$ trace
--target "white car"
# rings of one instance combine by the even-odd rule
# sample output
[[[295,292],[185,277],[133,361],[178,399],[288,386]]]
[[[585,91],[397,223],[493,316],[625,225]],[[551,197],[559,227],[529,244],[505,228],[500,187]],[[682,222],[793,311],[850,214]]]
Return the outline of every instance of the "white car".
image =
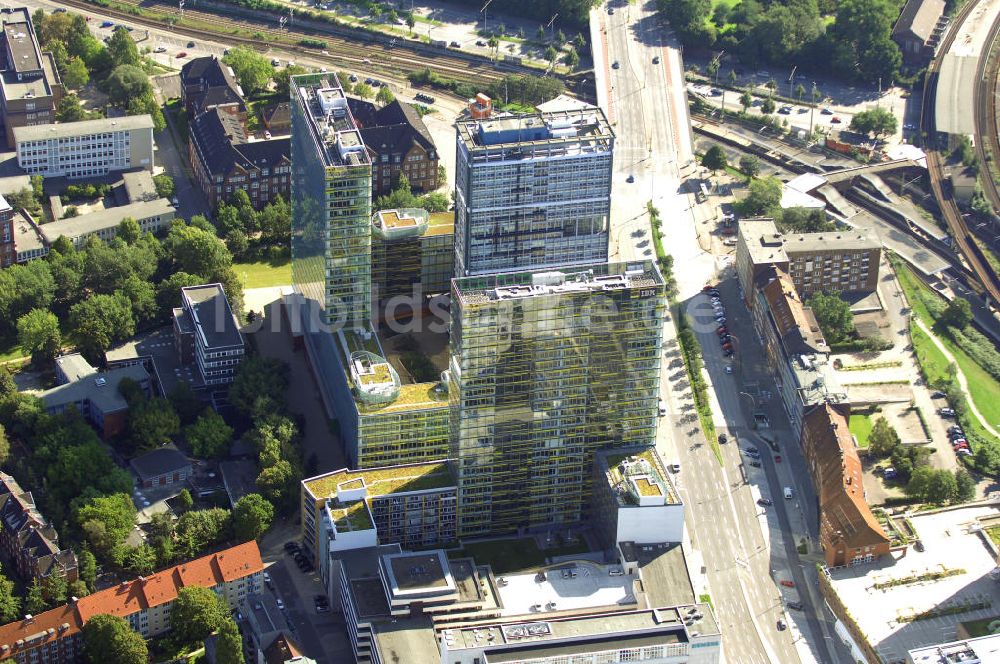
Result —
[[[725,373],[728,374],[733,374],[734,369],[731,365],[727,365],[725,368]]]
[[[154,53],[163,53],[167,51],[167,47],[160,45],[162,46],[158,46],[154,49]]]
[[[285,609],[285,605],[282,599],[280,598],[276,598],[276,604],[279,610],[283,610]]]

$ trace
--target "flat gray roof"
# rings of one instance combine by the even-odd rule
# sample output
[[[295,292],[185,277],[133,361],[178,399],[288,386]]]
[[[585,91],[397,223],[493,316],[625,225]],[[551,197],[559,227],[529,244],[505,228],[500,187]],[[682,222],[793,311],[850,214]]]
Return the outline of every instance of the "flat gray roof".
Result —
[[[681,546],[677,544],[669,545],[634,545],[648,601],[651,606],[675,606],[695,603],[695,596],[687,571],[687,566]]]
[[[830,250],[846,251],[857,250],[857,251],[878,249],[882,246],[877,239],[862,231],[835,231],[830,232],[791,234],[784,235],[783,241],[786,253],[801,252],[810,252]]]
[[[526,660],[590,653],[596,651],[663,645],[671,645],[687,641],[687,637],[683,628],[678,627],[671,630],[665,629],[653,634],[618,634],[612,633],[584,640],[579,640],[569,643],[541,643],[528,648],[513,646],[501,648],[489,649],[487,655],[490,664],[508,662],[520,662]]]
[[[294,101],[306,111],[312,139],[328,166],[359,166],[370,165],[371,161],[341,85],[334,73],[306,74],[294,77],[293,89],[299,98]]]
[[[772,218],[760,218],[758,219],[745,219],[738,222],[738,232],[747,247],[751,262],[753,265],[787,262],[788,258],[783,246],[782,236]]]
[[[456,123],[459,140],[471,151],[484,151],[505,150],[509,158],[530,157],[533,147],[544,151],[550,148],[583,152],[595,152],[610,150],[615,135],[601,108],[594,107],[581,109],[571,109],[541,113],[501,116],[491,118],[460,121]],[[526,149],[519,154],[509,149],[516,147]]]
[[[40,230],[30,221],[18,212],[14,216],[12,223],[16,249],[18,253],[44,248],[44,244]]]
[[[186,306],[193,314],[193,321],[196,333],[201,335],[206,348],[210,349],[228,347],[243,346],[243,339],[229,303],[221,284],[216,283],[182,288],[181,293]]]
[[[13,131],[15,143],[74,137],[119,131],[146,129],[153,130],[153,122],[151,116],[147,114],[64,123],[16,127]]]
[[[176,210],[167,199],[161,198],[156,200],[139,202],[92,212],[77,217],[50,222],[39,227],[45,240],[51,243],[62,236],[72,239],[92,234],[115,227],[126,217],[130,217],[141,223],[156,216],[165,217],[164,222],[174,218]]]
[[[19,21],[15,22],[5,22],[4,27],[5,37],[13,60],[11,64],[14,71],[21,73],[28,72],[39,72],[42,68],[40,53],[35,42],[35,36],[31,27],[27,22]]]
[[[382,621],[374,625],[374,635],[384,662],[396,662],[429,663],[440,661],[440,648],[431,618],[426,617],[400,619],[394,622]]]
[[[979,58],[948,53],[943,59],[939,73],[935,97],[935,130],[951,134],[971,135],[975,134],[974,106],[970,101],[973,97],[973,84],[976,79],[976,70]]]
[[[119,383],[126,378],[141,382],[149,378],[148,372],[140,365],[132,365],[89,375],[78,380],[54,387],[39,394],[46,407],[64,406],[86,400],[105,413],[121,411],[129,406],[118,390]]]

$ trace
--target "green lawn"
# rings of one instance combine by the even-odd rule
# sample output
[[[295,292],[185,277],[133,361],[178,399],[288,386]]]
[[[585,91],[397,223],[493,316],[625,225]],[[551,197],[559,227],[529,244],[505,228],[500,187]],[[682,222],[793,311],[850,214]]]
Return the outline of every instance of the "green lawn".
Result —
[[[543,566],[547,558],[578,553],[585,553],[589,551],[583,540],[577,543],[541,550],[533,538],[511,540],[496,540],[480,542],[466,543],[460,551],[449,551],[449,557],[471,556],[479,564],[490,564],[495,574],[507,574],[532,569]]]
[[[290,285],[292,283],[291,262],[287,260],[272,262],[263,261],[244,263],[234,263],[233,267],[244,284],[244,288],[257,288]]]
[[[911,325],[911,337],[918,361],[922,367],[930,384],[947,378],[949,362],[945,356],[924,332],[915,325]]]
[[[861,414],[851,414],[849,421],[849,429],[852,434],[857,440],[858,448],[867,449],[869,445],[869,438],[873,425],[872,419],[869,415]]]

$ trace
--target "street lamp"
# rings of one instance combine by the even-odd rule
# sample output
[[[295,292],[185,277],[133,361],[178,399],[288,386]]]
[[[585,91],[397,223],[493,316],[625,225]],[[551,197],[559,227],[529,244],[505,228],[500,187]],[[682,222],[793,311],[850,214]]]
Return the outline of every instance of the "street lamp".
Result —
[[[789,98],[793,98],[793,91],[792,86],[794,82],[795,71],[798,69],[796,64],[792,69],[788,80],[789,86]]]
[[[487,15],[486,11],[488,7],[494,0],[487,0],[483,6],[480,10],[484,17],[483,21],[484,25],[484,32],[487,32]]]

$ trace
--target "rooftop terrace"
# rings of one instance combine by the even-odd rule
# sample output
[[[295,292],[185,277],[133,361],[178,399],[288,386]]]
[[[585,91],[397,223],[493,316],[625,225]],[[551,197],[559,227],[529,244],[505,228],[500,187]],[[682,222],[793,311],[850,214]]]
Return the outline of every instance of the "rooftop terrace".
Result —
[[[453,487],[457,484],[447,461],[430,463],[405,465],[366,470],[353,471],[344,469],[303,480],[303,485],[315,499],[323,499],[335,494],[338,488],[345,489],[359,488],[356,483],[363,480],[367,488],[368,498],[417,491]]]
[[[296,76],[294,90],[298,93],[299,101],[308,112],[312,137],[323,155],[326,166],[370,166],[371,162],[357,126],[348,106],[346,97],[339,81],[333,73]]]
[[[367,530],[371,530],[374,526],[369,509],[365,501],[361,500],[345,503],[341,503],[332,499],[328,504],[330,516],[338,532],[349,532]]]
[[[473,155],[474,160],[479,157],[492,159],[497,152],[502,152],[505,158],[512,159],[530,158],[538,153],[597,152],[610,150],[615,135],[603,112],[597,108],[589,108],[490,118],[492,119],[460,121],[456,124],[459,140]]]
[[[603,458],[607,467],[606,471],[610,485],[621,490],[614,492],[620,506],[637,505],[639,497],[644,498],[662,496],[665,504],[679,504],[680,500],[659,457],[651,447],[647,449],[627,451],[623,453],[605,454]]]

